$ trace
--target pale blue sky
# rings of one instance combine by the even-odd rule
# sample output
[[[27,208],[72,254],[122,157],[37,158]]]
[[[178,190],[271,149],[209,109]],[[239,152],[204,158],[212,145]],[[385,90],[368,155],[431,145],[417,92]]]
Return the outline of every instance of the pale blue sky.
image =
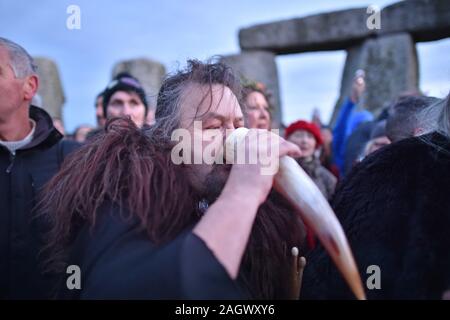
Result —
[[[50,1],[2,0],[0,4],[0,35],[21,44],[34,56],[44,56],[54,59],[58,64],[66,97],[64,116],[66,130],[70,132],[81,123],[95,124],[94,97],[108,82],[113,64],[120,60],[141,57],[147,57],[162,62],[170,72],[183,65],[188,58],[206,59],[212,56],[239,52],[237,33],[240,28],[269,21],[304,16],[310,14],[353,7],[367,7],[370,3],[382,7],[396,1],[388,0],[345,0],[339,1],[325,0],[305,1],[283,0],[231,0],[227,1],[209,0],[160,0],[140,1],[136,0],[120,1],[92,0]],[[282,56],[277,58],[283,108],[283,120],[287,123],[302,118],[309,118],[313,107],[320,107],[323,120],[328,121],[337,96],[345,57],[345,51],[335,51]],[[421,88],[432,95],[444,96],[450,87],[450,38],[442,41],[418,44],[420,62]],[[66,29],[67,7],[73,3],[81,8],[81,30],[70,30]]]

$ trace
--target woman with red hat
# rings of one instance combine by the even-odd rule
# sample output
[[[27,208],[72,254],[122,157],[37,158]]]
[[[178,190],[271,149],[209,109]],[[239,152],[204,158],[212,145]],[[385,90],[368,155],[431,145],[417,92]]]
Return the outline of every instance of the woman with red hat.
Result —
[[[298,162],[305,171],[312,179],[316,184],[326,198],[330,200],[334,192],[337,181],[336,177],[324,167],[321,164],[316,152],[323,143],[320,130],[316,124],[301,120],[289,125],[285,131],[285,139],[298,145],[302,152],[302,157],[297,159]]]

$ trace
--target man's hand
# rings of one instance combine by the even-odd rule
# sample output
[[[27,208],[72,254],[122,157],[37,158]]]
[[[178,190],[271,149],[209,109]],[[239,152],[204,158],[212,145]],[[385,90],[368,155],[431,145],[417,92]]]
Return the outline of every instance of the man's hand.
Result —
[[[359,102],[361,97],[365,90],[366,86],[365,79],[365,75],[364,71],[360,70],[358,70],[355,75],[354,79],[353,80],[350,98],[353,103],[356,104]]]
[[[245,151],[247,163],[240,163],[234,164],[230,173],[225,189],[229,188],[235,192],[240,193],[245,197],[250,194],[256,199],[258,204],[263,203],[272,187],[274,175],[278,172],[279,159],[286,155],[297,157],[301,156],[301,152],[298,146],[285,140],[277,135],[269,131],[261,129],[250,129],[244,140],[240,142],[241,145],[237,147],[237,150]],[[248,164],[249,154],[255,155],[256,164]]]
[[[236,279],[240,265],[251,231],[258,208],[265,200],[272,187],[274,176],[277,170],[266,172],[262,171],[265,166],[278,168],[279,158],[286,155],[297,157],[301,155],[300,149],[295,145],[268,131],[259,129],[251,129],[244,139],[240,142],[246,145],[236,149],[245,150],[246,155],[256,155],[256,164],[237,163],[233,165],[227,182],[220,196],[210,207],[202,219],[195,227],[193,232],[202,239],[225,269],[232,279]]]

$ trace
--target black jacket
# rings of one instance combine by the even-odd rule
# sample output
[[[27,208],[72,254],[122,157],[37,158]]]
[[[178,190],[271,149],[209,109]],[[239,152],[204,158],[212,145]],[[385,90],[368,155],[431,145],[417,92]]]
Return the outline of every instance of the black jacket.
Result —
[[[48,289],[52,284],[52,279],[43,276],[39,267],[38,258],[41,242],[41,237],[45,227],[41,221],[35,218],[32,209],[37,201],[37,193],[43,186],[58,170],[63,160],[64,156],[76,147],[76,143],[62,140],[62,136],[53,126],[50,116],[42,109],[30,106],[30,116],[36,123],[35,133],[32,142],[16,152],[15,157],[4,147],[0,145],[0,299],[17,299],[44,298],[48,297]]]
[[[234,299],[242,297],[243,292],[238,286],[227,274],[225,270],[202,240],[188,229],[166,245],[156,246],[150,241],[146,233],[140,228],[138,222],[123,217],[128,216],[127,212],[120,212],[120,208],[107,202],[97,212],[97,217],[94,229],[85,225],[78,234],[71,248],[71,254],[67,264],[80,267],[81,289],[68,289],[67,282],[71,283],[71,277],[76,273],[70,272],[63,276],[60,282],[60,290],[59,299]]]
[[[441,299],[443,292],[450,288],[450,140],[436,132],[422,137],[408,139],[386,146],[368,157],[354,169],[338,189],[333,202],[333,207],[342,224],[352,249],[369,299]],[[322,247],[318,247],[309,257],[305,271],[302,292],[303,298],[354,298]],[[373,270],[366,271],[371,264],[380,267],[381,289],[367,289],[367,280],[372,283]]]

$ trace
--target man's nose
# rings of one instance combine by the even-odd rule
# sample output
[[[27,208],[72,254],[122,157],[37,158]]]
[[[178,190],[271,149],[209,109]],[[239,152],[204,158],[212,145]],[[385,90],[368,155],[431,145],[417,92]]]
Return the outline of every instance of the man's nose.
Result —
[[[223,139],[224,143],[225,141],[229,135],[233,133],[236,128],[234,124],[235,123],[231,123],[226,126],[226,130],[223,133]]]
[[[269,117],[268,113],[267,111],[262,109],[263,110],[260,110],[259,118],[262,119],[268,119]]]
[[[128,116],[132,114],[131,111],[131,107],[130,105],[126,103],[125,105],[124,103],[123,110],[123,115],[124,115]]]

